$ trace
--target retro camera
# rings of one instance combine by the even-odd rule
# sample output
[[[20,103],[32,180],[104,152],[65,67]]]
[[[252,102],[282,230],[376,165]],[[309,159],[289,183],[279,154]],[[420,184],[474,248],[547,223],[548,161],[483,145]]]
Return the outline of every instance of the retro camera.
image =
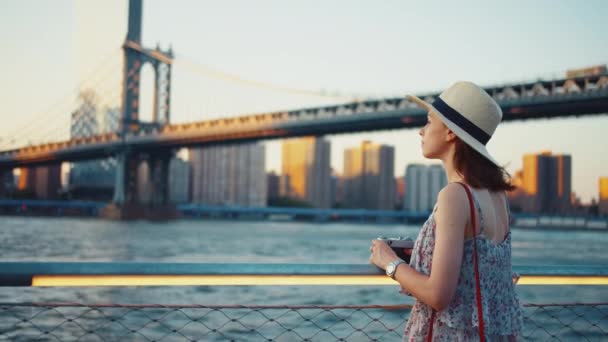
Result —
[[[386,242],[397,255],[397,256],[403,260],[408,264],[410,260],[411,253],[406,253],[407,250],[411,251],[414,245],[414,241],[408,237],[390,237],[380,236],[376,239]]]

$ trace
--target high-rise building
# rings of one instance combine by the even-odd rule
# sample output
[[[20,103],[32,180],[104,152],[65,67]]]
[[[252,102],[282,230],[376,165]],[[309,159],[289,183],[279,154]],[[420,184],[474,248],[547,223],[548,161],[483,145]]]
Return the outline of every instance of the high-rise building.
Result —
[[[427,212],[432,210],[436,202],[438,194],[442,188],[446,186],[447,182],[447,177],[441,165],[434,165],[428,166],[420,164],[411,164],[406,167],[405,181],[404,210],[414,212]]]
[[[528,199],[526,193],[524,189],[523,174],[523,170],[517,170],[511,178],[511,183],[515,188],[507,193],[510,209],[511,211],[516,212],[521,212],[526,205]]]
[[[37,199],[55,199],[59,198],[59,192],[61,188],[61,168],[59,163],[54,165],[44,166],[40,166],[36,167],[35,176],[35,193]]]
[[[99,102],[94,92],[90,91],[84,91],[79,98],[80,104],[77,110],[72,113],[70,134],[72,138],[78,138],[91,136],[105,133],[118,131],[121,114],[119,109],[106,107],[100,108]],[[87,161],[73,163],[70,171],[69,180],[70,187],[111,188],[114,186],[115,178],[116,160],[113,158],[108,158],[103,160]]]
[[[430,210],[430,195],[427,190],[428,188],[428,168],[426,165],[418,164],[411,164],[406,167],[405,184],[406,189],[404,197],[404,210],[414,212],[424,212]]]
[[[533,154],[527,154],[523,156],[523,168],[521,172],[521,177],[522,187],[525,192],[530,195],[534,195],[538,193],[538,167],[538,160],[537,155]]]
[[[405,187],[405,181],[404,177],[396,177],[395,180],[395,207],[398,208],[403,208],[404,203]]]
[[[342,201],[341,192],[342,191],[341,186],[341,177],[336,173],[332,170],[331,169],[330,182],[330,206],[332,207],[336,207]]]
[[[571,156],[567,155],[554,155],[549,151],[545,151],[538,154],[528,154],[523,156],[523,166],[521,183],[526,196],[522,209],[529,212],[548,213],[565,213],[571,211]]]
[[[282,145],[282,175],[286,176],[283,196],[295,198],[306,201],[314,207],[321,208],[327,208],[331,207],[330,190],[330,143],[322,138],[314,137],[305,137],[285,141]]]
[[[557,155],[557,175],[558,188],[557,190],[558,204],[557,208],[559,212],[566,213],[571,210],[572,196],[571,180],[572,178],[572,160],[570,155]]]
[[[267,196],[268,200],[272,200],[277,199],[280,195],[280,183],[281,176],[272,171],[272,172],[267,173]]]
[[[360,147],[356,148],[346,149],[344,156],[344,186],[345,194],[343,206],[350,208],[360,208],[380,210],[394,210],[395,194],[394,171],[394,147],[383,145],[374,144],[368,141],[364,141]]]
[[[279,176],[279,197],[289,197],[292,192],[291,188],[290,187],[291,182],[290,177],[291,176],[283,174]]]
[[[598,206],[599,206],[598,211],[600,215],[604,216],[608,216],[608,177],[600,177],[598,182],[599,187]]]
[[[447,176],[444,169],[442,165],[430,165],[428,169],[429,177],[428,175],[429,185],[429,192],[430,208],[434,208],[433,207],[437,201],[438,194],[441,190],[441,189],[447,185]]]
[[[343,178],[344,190],[343,207],[358,208],[363,208],[363,199],[365,195],[363,189],[363,178],[361,176],[364,164],[363,159],[363,153],[357,148],[346,149],[344,155],[344,163]]]
[[[267,196],[267,181],[265,171],[265,146],[258,144],[244,144],[240,145],[216,146],[191,150],[192,178],[192,201],[210,205],[233,205],[253,207],[261,207],[266,206]]]

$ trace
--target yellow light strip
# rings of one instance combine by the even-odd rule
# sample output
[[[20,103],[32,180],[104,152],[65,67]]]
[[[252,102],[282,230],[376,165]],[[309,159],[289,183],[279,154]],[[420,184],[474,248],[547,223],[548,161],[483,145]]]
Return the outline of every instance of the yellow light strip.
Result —
[[[32,286],[59,286],[63,287],[76,286],[226,286],[237,285],[241,286],[290,285],[397,285],[396,282],[384,275],[342,275],[338,276],[300,275],[141,275],[85,276],[69,275],[67,276],[34,276],[32,280]],[[593,277],[553,276],[521,276],[518,285],[608,285],[608,277],[604,276]]]
[[[608,285],[608,276],[522,276],[518,282],[518,285]]]
[[[326,276],[304,275],[183,275],[159,275],[153,276],[141,275],[126,275],[124,276],[33,276],[32,286],[181,286],[204,285],[216,286],[237,285],[382,285],[397,284],[391,279],[382,275]]]

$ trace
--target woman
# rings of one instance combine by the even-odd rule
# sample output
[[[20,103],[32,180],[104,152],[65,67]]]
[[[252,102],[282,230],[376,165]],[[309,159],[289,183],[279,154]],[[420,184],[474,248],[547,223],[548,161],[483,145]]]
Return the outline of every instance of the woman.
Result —
[[[372,240],[370,262],[386,270],[387,275],[396,280],[404,292],[417,298],[405,330],[404,341],[446,341],[515,340],[522,328],[522,316],[512,280],[510,218],[505,191],[513,189],[506,171],[490,156],[485,146],[502,118],[501,109],[486,92],[471,82],[457,82],[442,93],[431,105],[413,95],[408,98],[428,111],[427,123],[420,131],[422,153],[427,158],[441,160],[449,182],[439,193],[435,208],[421,230],[415,243],[409,265],[399,259],[384,241]]]

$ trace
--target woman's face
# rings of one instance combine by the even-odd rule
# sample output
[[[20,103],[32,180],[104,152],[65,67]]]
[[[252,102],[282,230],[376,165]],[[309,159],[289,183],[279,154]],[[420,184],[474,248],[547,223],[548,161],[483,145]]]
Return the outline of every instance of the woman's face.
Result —
[[[421,147],[424,157],[431,159],[441,159],[441,157],[445,151],[447,146],[449,129],[433,111],[429,111],[427,114],[427,122],[425,126],[420,129],[419,134],[421,137]]]

